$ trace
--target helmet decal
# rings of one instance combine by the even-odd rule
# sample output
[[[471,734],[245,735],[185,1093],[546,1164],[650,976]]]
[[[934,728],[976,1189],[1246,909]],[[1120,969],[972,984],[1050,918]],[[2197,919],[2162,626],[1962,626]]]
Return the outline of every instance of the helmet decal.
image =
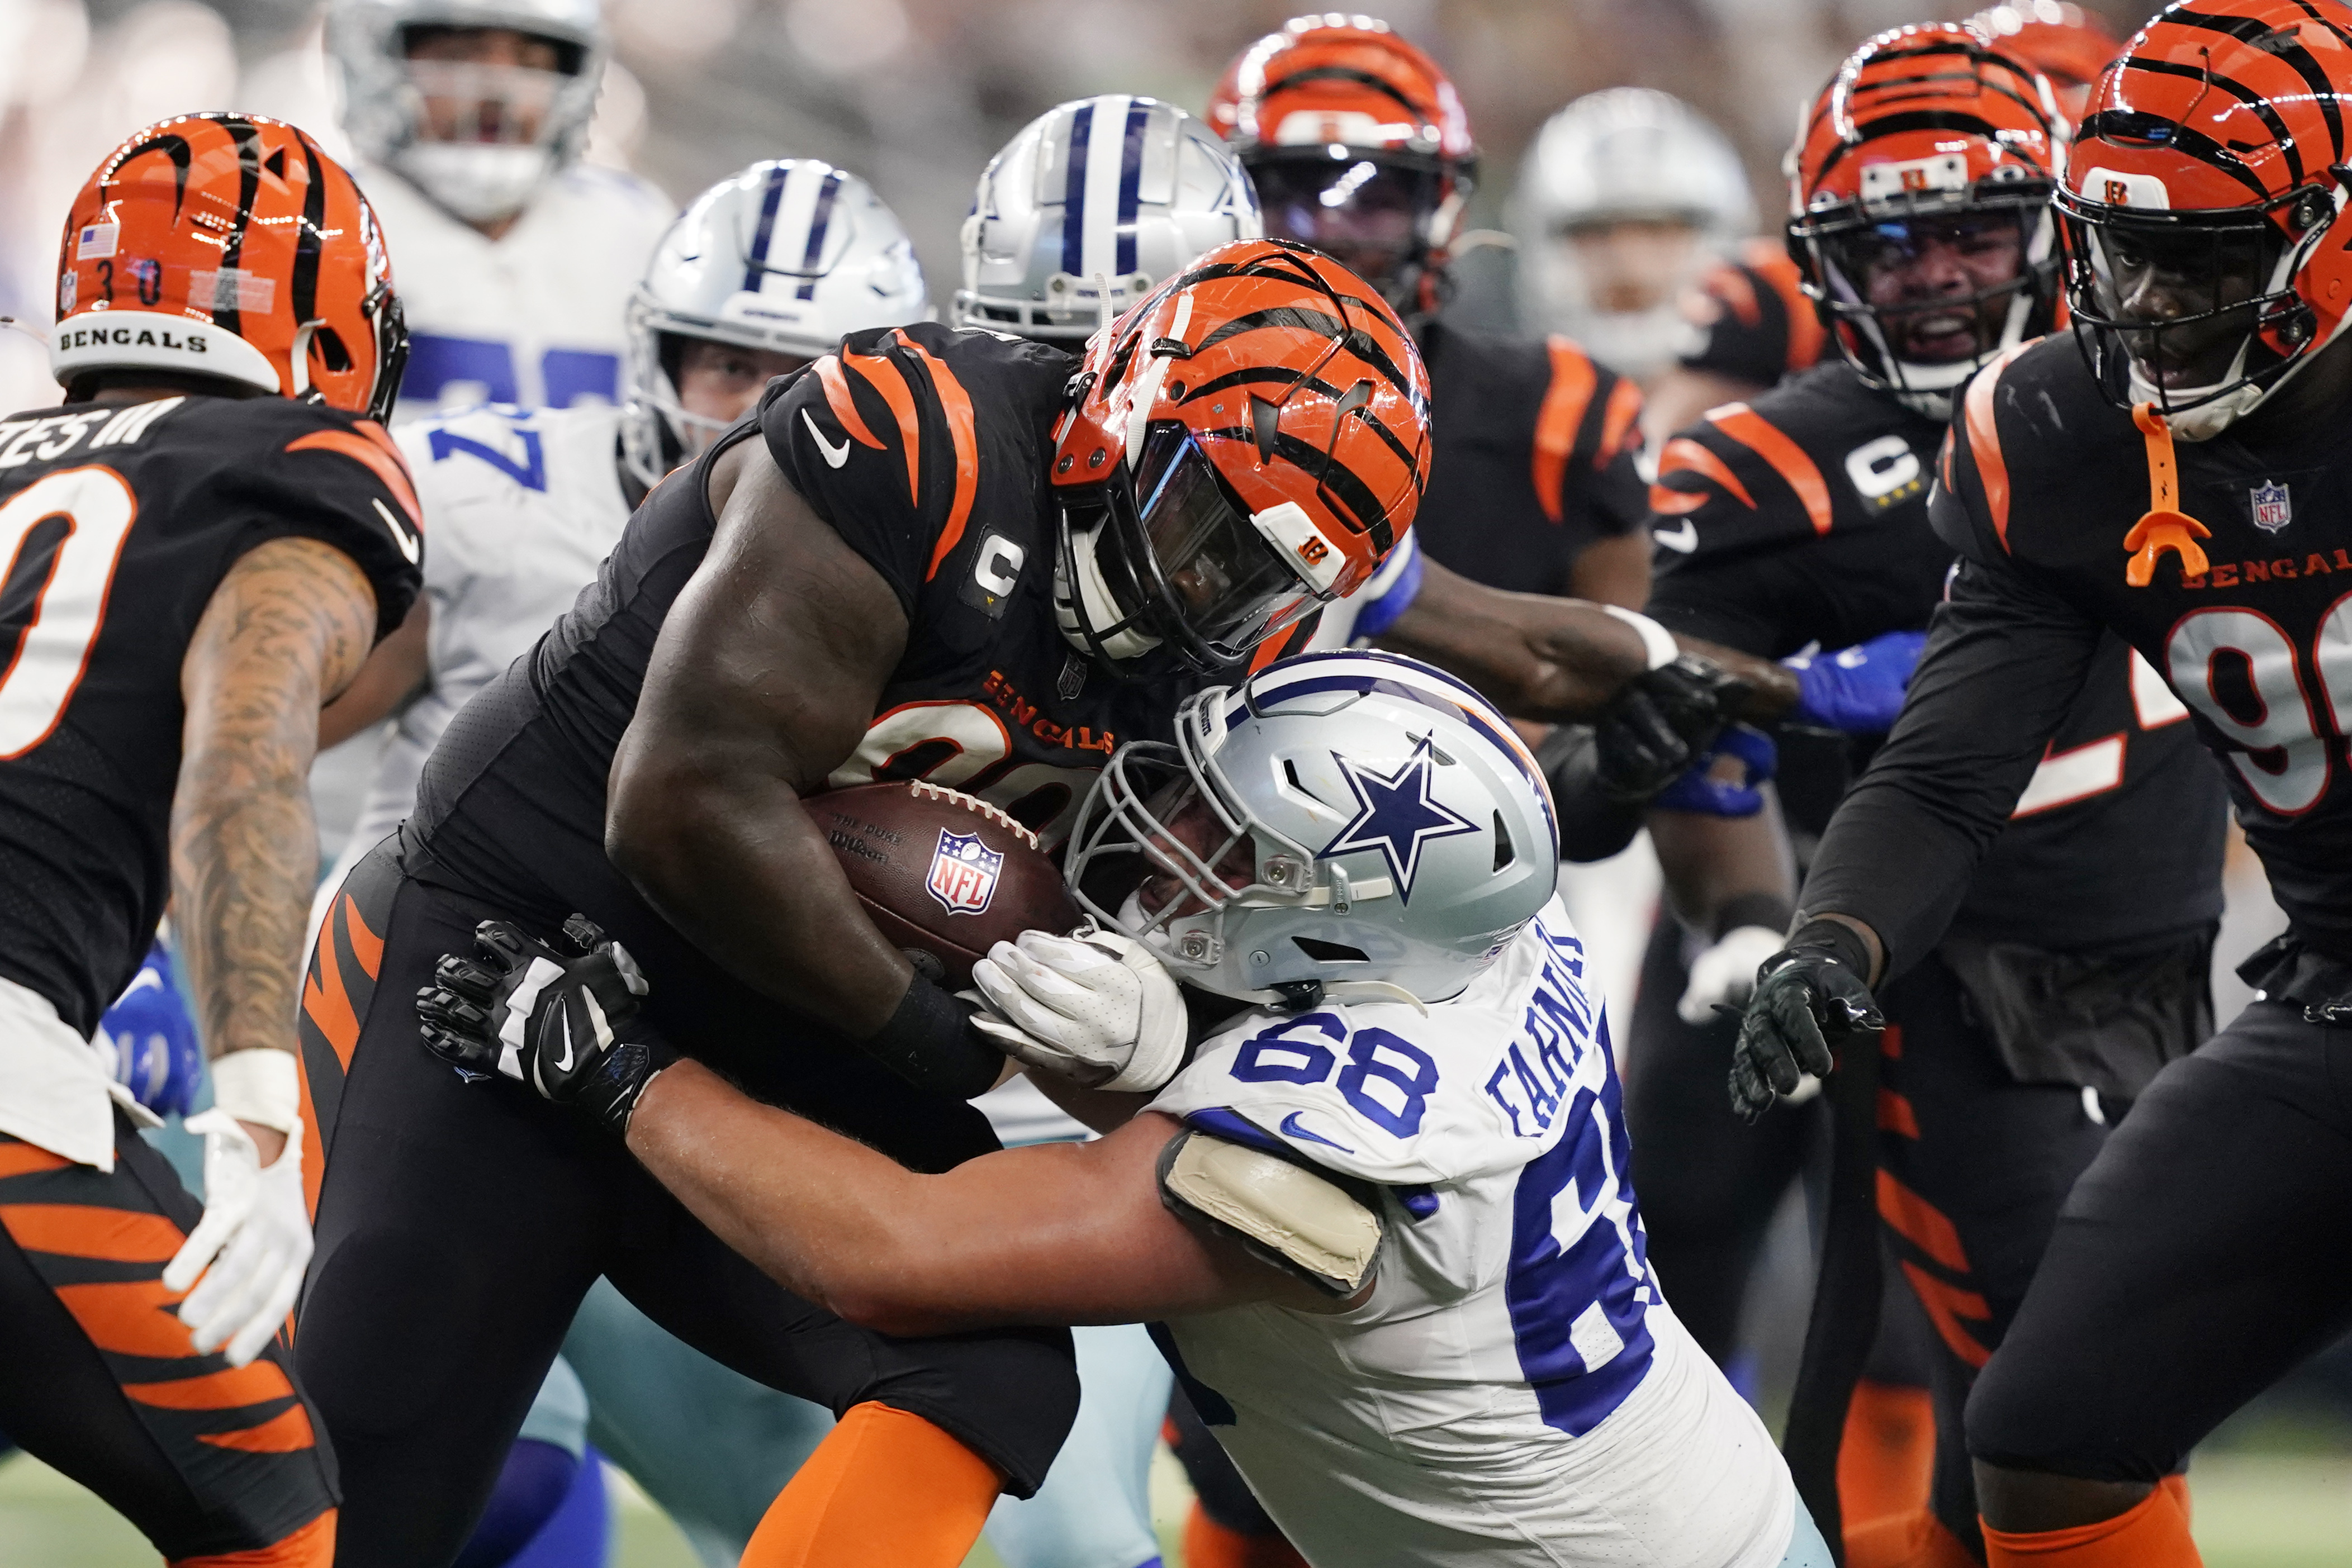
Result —
[[[1400,900],[1408,904],[1425,843],[1435,839],[1478,831],[1481,827],[1432,798],[1433,737],[1423,734],[1404,764],[1390,775],[1335,751],[1334,759],[1354,794],[1359,812],[1317,853],[1319,860],[1363,850],[1377,850],[1389,865]]]

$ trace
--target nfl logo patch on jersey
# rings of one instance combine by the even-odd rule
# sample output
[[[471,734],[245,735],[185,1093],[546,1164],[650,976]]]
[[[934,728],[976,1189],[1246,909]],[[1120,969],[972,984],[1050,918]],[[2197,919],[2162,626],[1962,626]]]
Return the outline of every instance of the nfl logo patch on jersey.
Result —
[[[988,849],[976,835],[961,835],[942,830],[929,873],[928,890],[950,914],[981,915],[988,908],[998,883],[1003,854]]]
[[[2285,485],[2267,482],[2250,489],[2250,500],[2252,520],[2256,526],[2267,531],[2276,532],[2289,525],[2292,516],[2289,490]]]

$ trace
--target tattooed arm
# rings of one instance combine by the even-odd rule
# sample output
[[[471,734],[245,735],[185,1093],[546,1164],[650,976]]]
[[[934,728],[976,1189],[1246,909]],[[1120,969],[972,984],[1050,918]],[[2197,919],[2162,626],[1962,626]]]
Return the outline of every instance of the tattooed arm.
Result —
[[[284,537],[263,544],[240,559],[215,591],[192,641],[181,672],[186,718],[171,824],[173,910],[208,1057],[255,1047],[293,1051],[306,918],[319,869],[319,845],[308,785],[323,704],[352,682],[370,651],[377,617],[373,589],[357,565],[342,552],[316,539]],[[283,1145],[283,1134],[247,1124],[268,1163]]]

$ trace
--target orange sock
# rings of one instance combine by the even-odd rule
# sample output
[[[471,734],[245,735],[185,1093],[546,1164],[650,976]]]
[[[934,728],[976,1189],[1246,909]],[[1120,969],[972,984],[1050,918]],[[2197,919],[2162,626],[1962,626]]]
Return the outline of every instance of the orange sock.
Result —
[[[339,1511],[331,1507],[308,1523],[270,1545],[254,1550],[175,1560],[169,1568],[329,1568],[334,1555]]]
[[[1303,1556],[1282,1536],[1250,1537],[1218,1524],[1195,1500],[1187,1518],[1183,1534],[1185,1568],[1309,1568]]]
[[[1859,1530],[1891,1518],[1906,1518],[1927,1506],[1935,1453],[1935,1427],[1930,1396],[1926,1388],[1864,1380],[1855,1385],[1842,1438],[1837,1470],[1841,1511],[1850,1551]]]
[[[1844,1539],[1846,1568],[1979,1568],[1975,1558],[1927,1508],[1922,1507],[1906,1514],[1892,1515],[1846,1531]]]
[[[987,1461],[924,1417],[874,1403],[855,1406],[809,1458],[766,1513],[740,1560],[742,1568],[955,1568],[967,1557],[1002,1487],[1001,1476]]]
[[[1988,1568],[2201,1568],[2201,1561],[2173,1490],[2160,1485],[2138,1503],[2117,1517],[2084,1526],[2043,1532],[2004,1532],[1986,1525],[1983,1531],[1988,1551]]]

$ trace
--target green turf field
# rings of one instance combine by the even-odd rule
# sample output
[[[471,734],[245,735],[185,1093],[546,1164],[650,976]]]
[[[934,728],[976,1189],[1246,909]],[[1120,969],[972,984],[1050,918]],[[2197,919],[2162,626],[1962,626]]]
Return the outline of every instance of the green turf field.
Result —
[[[2229,1451],[2201,1457],[2192,1471],[2197,1534],[2209,1568],[2352,1568],[2352,1453],[2259,1452],[2234,1446]],[[158,1560],[139,1537],[83,1490],[22,1455],[0,1462],[0,1568],[145,1568]],[[613,1568],[698,1568],[694,1558],[657,1510],[622,1489],[616,1514],[618,1545]],[[1153,1490],[1170,1568],[1181,1568],[1173,1536],[1184,1500],[1181,1478],[1163,1453]],[[985,1546],[971,1557],[966,1568],[1002,1568]]]

